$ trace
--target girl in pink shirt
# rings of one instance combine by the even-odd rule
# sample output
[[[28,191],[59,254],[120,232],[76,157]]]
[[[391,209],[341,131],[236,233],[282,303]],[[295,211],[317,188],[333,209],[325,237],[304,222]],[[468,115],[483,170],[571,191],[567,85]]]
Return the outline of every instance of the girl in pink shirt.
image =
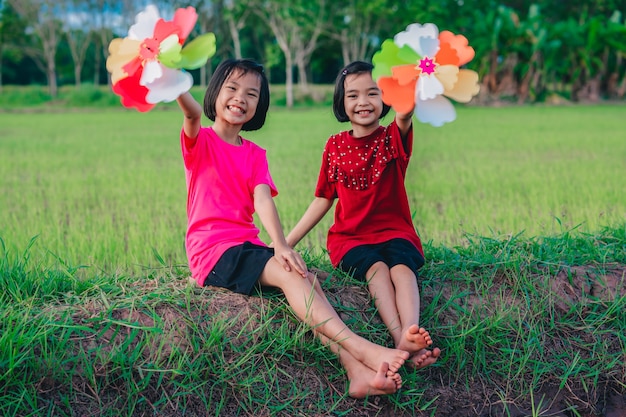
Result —
[[[355,334],[341,320],[324,295],[314,275],[309,273],[302,257],[287,244],[273,199],[277,192],[269,171],[265,150],[239,135],[241,131],[257,130],[263,126],[269,106],[269,91],[268,82],[262,66],[250,60],[226,60],[218,66],[207,88],[204,100],[204,114],[215,123],[210,127],[201,127],[202,108],[187,91],[176,100],[184,115],[180,141],[185,168],[188,195],[187,200],[188,227],[186,237],[186,249],[192,275],[199,285],[219,286],[243,294],[250,294],[260,286],[273,287],[281,290],[297,316],[312,327],[317,336],[338,355],[348,374],[350,395],[359,398],[396,392],[402,383],[398,370],[409,356],[407,351],[379,346]],[[259,239],[259,229],[252,223],[255,211],[275,245],[271,249]]]
[[[410,363],[419,368],[432,364],[440,356],[440,349],[425,349],[433,343],[428,332],[419,326],[420,303],[417,282],[418,269],[424,264],[424,255],[421,242],[415,230],[404,184],[405,174],[412,151],[412,111],[406,114],[396,114],[394,121],[388,126],[381,126],[379,120],[391,110],[382,100],[381,92],[372,76],[373,65],[357,60],[345,67],[337,77],[334,95],[333,111],[338,121],[351,123],[351,130],[341,132],[330,137],[325,146],[314,199],[301,219],[287,237],[287,242],[294,246],[319,222],[337,200],[334,222],[328,233],[327,247],[332,264],[366,282],[380,315],[390,332],[396,348],[410,352]]]

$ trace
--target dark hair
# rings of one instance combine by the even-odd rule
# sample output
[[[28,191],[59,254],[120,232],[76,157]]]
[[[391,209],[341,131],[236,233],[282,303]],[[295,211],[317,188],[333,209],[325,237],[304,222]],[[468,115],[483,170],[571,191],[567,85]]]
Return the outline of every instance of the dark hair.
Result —
[[[269,84],[262,65],[250,59],[228,59],[219,64],[210,80],[205,93],[204,102],[204,113],[211,121],[215,121],[216,115],[216,109],[215,107],[218,95],[224,83],[233,72],[240,71],[242,76],[252,71],[258,75],[261,82],[259,99],[255,114],[252,118],[242,126],[242,131],[251,131],[260,129],[265,123],[266,117],[270,102]]]
[[[345,91],[345,79],[347,75],[353,74],[372,73],[373,65],[369,63],[361,61],[354,61],[342,69],[336,78],[333,101],[333,111],[335,116],[339,122],[346,122],[350,120],[345,111],[345,105],[344,101]],[[389,113],[391,107],[383,102],[383,109],[379,119],[381,119]]]

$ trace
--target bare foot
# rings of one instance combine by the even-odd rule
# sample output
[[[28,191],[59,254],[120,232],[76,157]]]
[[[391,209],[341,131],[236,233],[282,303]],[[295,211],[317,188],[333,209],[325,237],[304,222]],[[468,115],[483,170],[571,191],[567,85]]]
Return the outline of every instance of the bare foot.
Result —
[[[414,354],[431,345],[432,344],[432,340],[428,331],[422,328],[415,324],[413,324],[406,330],[397,348],[401,350],[407,351],[412,354]]]
[[[354,357],[372,370],[376,370],[380,368],[380,363],[387,363],[389,370],[395,373],[404,365],[405,361],[409,359],[410,354],[408,351],[384,347],[365,340],[363,342],[358,344],[356,349],[350,352]]]
[[[402,380],[400,375],[389,370],[389,363],[383,362],[376,373],[360,362],[354,361],[350,367],[347,367],[349,382],[349,395],[354,398],[364,398],[368,396],[383,395],[394,394],[402,385]]]
[[[431,350],[424,349],[412,355],[407,363],[409,365],[414,369],[421,369],[432,364],[436,362],[440,355],[441,351],[439,348],[435,348]]]

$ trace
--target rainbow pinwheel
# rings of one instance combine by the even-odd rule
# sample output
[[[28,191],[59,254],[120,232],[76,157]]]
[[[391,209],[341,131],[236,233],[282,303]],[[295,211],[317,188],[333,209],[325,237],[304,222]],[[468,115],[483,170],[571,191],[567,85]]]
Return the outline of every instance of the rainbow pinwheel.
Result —
[[[448,98],[464,103],[468,102],[479,92],[478,75],[475,71],[458,68],[473,59],[475,53],[465,37],[448,31],[439,32],[437,26],[431,23],[422,24],[414,23],[392,38],[384,41],[379,51],[374,54],[373,59],[374,67],[373,76],[382,91],[383,101],[400,113],[407,113],[414,109],[419,121],[436,126],[455,120],[456,114],[454,107]]]
[[[215,52],[215,37],[213,33],[207,33],[197,37],[183,47],[185,41],[196,23],[197,13],[193,7],[181,8],[177,9],[171,21],[167,21],[160,17],[156,6],[150,5],[136,16],[135,23],[130,27],[127,38],[114,38],[109,45],[110,56],[107,58],[106,67],[111,74],[112,90],[121,97],[122,104],[128,108],[135,108],[142,112],[148,111],[154,107],[156,103],[172,101],[192,87],[194,78],[186,70],[200,68]]]

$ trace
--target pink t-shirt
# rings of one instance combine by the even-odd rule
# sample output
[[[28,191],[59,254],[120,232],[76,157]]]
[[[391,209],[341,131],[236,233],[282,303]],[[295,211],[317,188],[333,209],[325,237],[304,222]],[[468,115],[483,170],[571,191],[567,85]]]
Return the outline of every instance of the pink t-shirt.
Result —
[[[186,236],[186,251],[192,276],[202,287],[207,276],[224,252],[229,248],[247,241],[259,245],[265,245],[259,238],[259,230],[253,222],[254,204],[253,197],[255,186],[266,183],[270,188],[273,197],[278,193],[270,174],[265,150],[252,142],[242,138],[242,143],[239,147],[225,142],[210,128],[201,128],[194,147],[188,148],[189,139],[181,130],[181,147],[185,168],[187,188],[187,208],[188,226]]]
[[[331,136],[325,145],[315,196],[332,200],[338,198],[335,210],[334,223],[329,230],[327,238],[327,246],[331,263],[336,267],[350,249],[360,245],[381,243],[396,238],[402,238],[412,243],[423,256],[423,248],[413,223],[404,183],[406,171],[412,151],[413,135],[411,130],[403,142],[395,119],[388,127],[381,126],[373,133],[365,137],[355,138],[347,131]]]

